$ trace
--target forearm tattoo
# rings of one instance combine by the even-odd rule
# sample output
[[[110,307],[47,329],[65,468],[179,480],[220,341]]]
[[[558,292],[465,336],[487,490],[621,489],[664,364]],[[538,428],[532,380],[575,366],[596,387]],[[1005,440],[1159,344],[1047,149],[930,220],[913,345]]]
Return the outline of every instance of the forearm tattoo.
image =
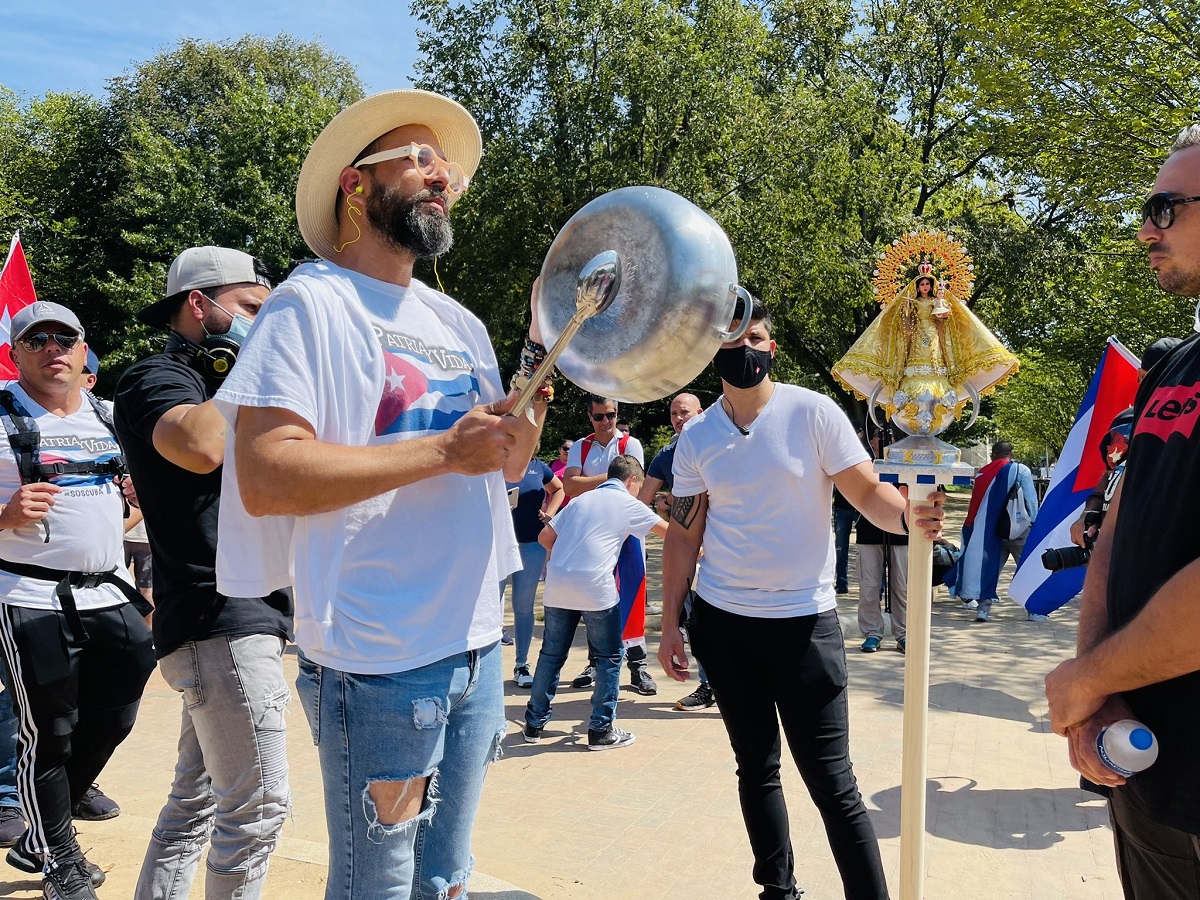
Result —
[[[698,513],[698,495],[683,497],[674,497],[670,512],[671,518],[687,529],[690,529],[695,520]]]

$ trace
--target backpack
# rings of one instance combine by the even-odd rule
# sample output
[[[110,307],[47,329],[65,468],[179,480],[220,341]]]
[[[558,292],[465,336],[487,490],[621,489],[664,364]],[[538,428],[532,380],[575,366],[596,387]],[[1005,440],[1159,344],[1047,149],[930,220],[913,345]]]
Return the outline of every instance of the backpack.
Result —
[[[43,464],[40,459],[40,432],[34,419],[17,401],[13,393],[5,389],[0,389],[0,410],[10,446],[15,458],[22,485],[45,481],[54,476],[66,474],[107,474],[116,477],[126,474],[124,455],[118,454],[104,462],[59,463]],[[117,442],[117,436],[111,415],[99,400],[89,391],[82,391],[83,395],[91,406],[97,417]]]
[[[581,452],[581,460],[580,467],[581,473],[592,447],[595,442],[595,437],[594,433],[583,439],[583,448]],[[626,433],[619,438],[618,445],[618,452],[624,456],[630,440],[630,435]]]
[[[1007,495],[1005,506],[1002,510],[996,524],[996,534],[1003,540],[1015,540],[1020,538],[1028,532],[1032,524],[1026,507],[1024,495],[1018,480],[1014,482]]]

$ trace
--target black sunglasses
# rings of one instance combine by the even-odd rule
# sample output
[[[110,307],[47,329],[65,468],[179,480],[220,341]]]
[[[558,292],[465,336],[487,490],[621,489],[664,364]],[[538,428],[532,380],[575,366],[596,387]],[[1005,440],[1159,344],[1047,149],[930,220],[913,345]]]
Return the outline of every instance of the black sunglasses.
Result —
[[[617,417],[617,412],[594,413],[590,416],[594,422],[600,422],[606,419],[613,420]]]
[[[1175,218],[1175,206],[1200,201],[1200,196],[1181,198],[1172,196],[1168,193],[1161,192],[1150,195],[1142,205],[1142,221],[1150,220],[1155,227],[1164,230],[1169,228],[1173,225]]]
[[[569,452],[571,448],[570,446],[561,446],[560,449],[561,452]]]
[[[22,336],[19,341],[26,351],[34,353],[43,350],[51,338],[61,349],[69,351],[74,348],[81,338],[79,334],[38,332]]]

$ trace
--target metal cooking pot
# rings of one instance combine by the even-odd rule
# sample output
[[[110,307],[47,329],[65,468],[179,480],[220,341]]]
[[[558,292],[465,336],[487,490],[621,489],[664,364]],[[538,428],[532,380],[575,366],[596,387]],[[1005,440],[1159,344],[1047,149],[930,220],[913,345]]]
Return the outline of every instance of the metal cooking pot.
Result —
[[[657,187],[640,186],[617,189],[589,202],[570,219],[556,237],[543,263],[538,302],[539,320],[544,342],[553,346],[575,313],[581,271],[600,253],[613,250],[619,259],[619,284],[616,295],[601,311],[585,321],[556,362],[565,377],[586,391],[626,402],[647,402],[665,397],[689,385],[703,370],[723,342],[738,340],[751,323],[746,315],[736,332],[730,330],[736,299],[749,297],[737,284],[736,262],[727,235],[707,213],[677,194]]]

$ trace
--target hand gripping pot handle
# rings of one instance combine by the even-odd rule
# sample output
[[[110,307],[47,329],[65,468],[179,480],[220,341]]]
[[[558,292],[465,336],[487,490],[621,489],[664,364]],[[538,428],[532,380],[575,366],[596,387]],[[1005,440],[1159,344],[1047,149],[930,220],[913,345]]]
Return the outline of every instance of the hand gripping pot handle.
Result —
[[[743,304],[744,314],[737,328],[716,332],[723,343],[727,343],[739,341],[747,331],[751,323],[751,312],[753,305],[753,299],[749,293],[739,285],[730,285],[730,294],[740,298]],[[736,303],[734,309],[736,310]]]

